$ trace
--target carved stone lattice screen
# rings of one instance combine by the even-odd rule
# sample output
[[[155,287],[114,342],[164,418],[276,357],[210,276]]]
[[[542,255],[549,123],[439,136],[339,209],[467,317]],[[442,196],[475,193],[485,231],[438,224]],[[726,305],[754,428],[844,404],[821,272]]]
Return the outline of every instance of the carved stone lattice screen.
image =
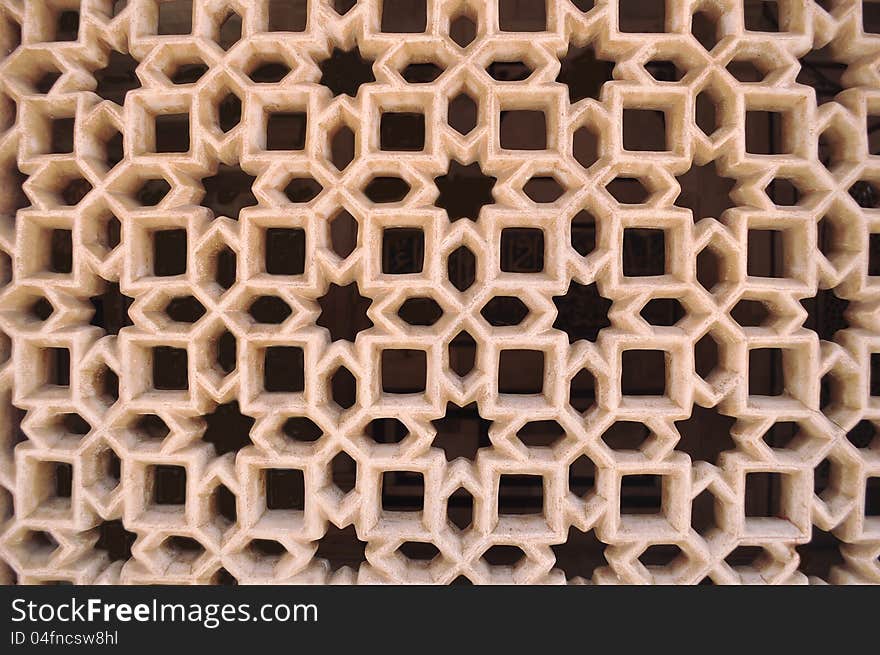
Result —
[[[859,1],[593,0],[3,0],[0,6],[0,556],[4,583],[148,583],[880,583],[880,220],[880,4]]]

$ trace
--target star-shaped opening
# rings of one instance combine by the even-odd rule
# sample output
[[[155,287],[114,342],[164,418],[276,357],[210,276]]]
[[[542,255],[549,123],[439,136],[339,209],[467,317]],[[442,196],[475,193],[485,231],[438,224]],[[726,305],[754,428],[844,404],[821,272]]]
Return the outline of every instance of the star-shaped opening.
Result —
[[[844,88],[841,79],[847,69],[847,62],[841,60],[833,55],[831,44],[820,49],[811,50],[799,60],[800,70],[796,79],[797,83],[809,86],[815,90],[817,104],[821,105],[832,100]]]
[[[599,293],[596,283],[584,286],[572,280],[565,296],[554,296],[553,301],[559,313],[553,327],[568,333],[570,344],[579,339],[583,339],[595,342],[601,329],[611,326],[607,315],[612,302]]]
[[[695,222],[705,217],[720,217],[725,210],[736,206],[731,199],[729,194],[735,185],[735,181],[719,174],[716,163],[711,162],[702,166],[693,166],[684,174],[676,178],[682,190],[674,204],[677,206],[691,209]]]
[[[94,547],[97,550],[104,550],[111,561],[125,561],[131,558],[131,547],[135,540],[137,535],[125,529],[122,520],[114,520],[112,521],[104,521],[98,528],[99,537]]]
[[[801,303],[808,313],[804,326],[816,332],[820,339],[832,341],[837,331],[848,328],[849,323],[844,315],[849,305],[849,301],[837,297],[831,289],[818,290],[816,295],[810,298],[803,299]]]
[[[345,51],[335,47],[330,57],[321,62],[319,66],[322,73],[320,83],[330,89],[334,96],[346,94],[352,97],[356,97],[359,87],[363,84],[375,82],[375,78],[372,71],[373,61],[362,57],[359,48]]]
[[[357,283],[353,282],[343,288],[335,283],[331,284],[326,294],[317,300],[322,310],[316,324],[329,330],[332,342],[343,339],[353,342],[359,332],[370,328],[374,325],[367,315],[367,310],[372,303],[371,299],[361,295]]]
[[[716,462],[719,455],[723,452],[736,449],[736,445],[730,435],[731,430],[736,422],[734,418],[720,414],[716,408],[704,408],[695,404],[692,410],[690,418],[675,422],[675,426],[681,437],[675,449],[688,453],[692,459],[712,463]]]
[[[574,103],[586,98],[598,99],[603,84],[612,79],[613,63],[597,59],[592,48],[588,46],[580,48],[571,44],[565,56],[561,61],[561,66],[556,82],[568,85],[570,103]]]
[[[213,413],[204,417],[207,427],[202,437],[205,442],[212,443],[218,456],[231,452],[237,452],[242,448],[252,444],[250,437],[250,431],[255,422],[255,418],[240,413],[238,401],[233,401],[226,404],[218,406]]]
[[[139,80],[135,72],[139,62],[130,55],[115,51],[111,51],[108,57],[106,66],[99,70],[95,71],[94,76],[97,82],[95,93],[105,100],[110,100],[119,105],[123,105],[127,93],[140,87]]]
[[[478,162],[474,162],[468,165],[464,165],[455,160],[451,160],[447,174],[434,179],[439,192],[435,205],[440,208],[445,209],[450,221],[454,222],[459,219],[466,218],[475,221],[479,218],[481,208],[486,205],[494,204],[492,190],[498,178],[484,175]]]
[[[432,445],[443,450],[448,462],[460,457],[473,461],[479,449],[491,446],[488,432],[493,422],[483,418],[480,414],[476,403],[470,403],[463,408],[453,403],[447,403],[446,413],[443,418],[434,420],[432,424],[437,432]]]
[[[845,561],[841,549],[846,543],[831,532],[826,532],[813,525],[810,541],[797,546],[796,550],[800,558],[799,571],[808,576],[815,576],[828,581],[833,567],[845,565]]]
[[[240,211],[245,207],[257,205],[257,200],[252,190],[256,177],[246,174],[240,167],[221,165],[214,176],[203,178],[202,183],[205,190],[205,194],[200,204],[213,212],[214,217],[226,216],[238,221]]]
[[[124,327],[133,325],[128,313],[128,309],[135,300],[121,293],[119,283],[110,283],[102,294],[91,297],[90,301],[95,310],[90,324],[104,329],[107,334],[117,334]]]
[[[608,565],[604,553],[606,545],[597,538],[594,529],[584,533],[573,526],[568,530],[566,542],[552,546],[553,553],[556,559],[556,566],[564,572],[568,580],[578,577],[590,579],[597,568]]]
[[[328,561],[331,571],[335,571],[347,565],[357,571],[361,563],[366,562],[365,551],[367,543],[358,538],[354,525],[351,525],[344,529],[340,529],[329,522],[327,531],[318,542],[315,557]]]

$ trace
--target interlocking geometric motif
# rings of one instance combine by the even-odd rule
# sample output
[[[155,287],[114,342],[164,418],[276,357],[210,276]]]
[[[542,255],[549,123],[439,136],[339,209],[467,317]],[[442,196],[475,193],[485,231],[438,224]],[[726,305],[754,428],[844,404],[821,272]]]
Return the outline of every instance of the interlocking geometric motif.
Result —
[[[880,46],[874,5],[853,0],[753,2],[730,0],[409,0],[4,0],[0,6],[0,254],[3,274],[0,295],[0,555],[5,583],[172,583],[875,583],[880,582],[880,215]]]

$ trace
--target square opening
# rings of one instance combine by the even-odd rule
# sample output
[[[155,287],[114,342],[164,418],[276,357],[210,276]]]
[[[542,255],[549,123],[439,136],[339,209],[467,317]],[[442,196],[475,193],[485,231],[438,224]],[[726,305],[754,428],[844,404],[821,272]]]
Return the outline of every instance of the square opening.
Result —
[[[185,467],[170,465],[157,465],[152,467],[153,501],[155,505],[184,505],[186,501],[186,494],[187,476]]]
[[[384,151],[420,151],[424,149],[425,137],[425,117],[423,113],[407,112],[392,112],[381,114],[380,127],[380,149]]]
[[[866,127],[868,146],[868,154],[872,155],[876,155],[880,154],[880,115],[868,107],[866,118]],[[826,144],[824,138],[820,136],[820,148],[822,148],[827,145],[830,150],[830,144]],[[878,13],[880,13],[880,3],[874,4],[878,9]],[[824,152],[820,149],[820,158]],[[877,24],[880,25],[880,20]]]
[[[424,252],[424,232],[419,228],[385,228],[383,232],[382,255],[382,272],[386,274],[406,274],[419,273],[423,270]]]
[[[427,22],[427,13],[426,0],[382,0],[381,7],[381,31],[388,33],[420,33],[425,31]]]
[[[160,230],[153,233],[153,267],[155,276],[169,276],[180,275],[186,273],[187,255],[187,235],[185,229]]]
[[[268,31],[300,32],[305,31],[307,25],[308,11],[308,0],[268,0]]]
[[[424,350],[400,349],[382,350],[381,359],[381,380],[383,393],[420,393],[425,391],[426,387],[427,365],[427,354]]]
[[[621,32],[632,33],[664,33],[665,21],[665,0],[618,0],[618,28]]]
[[[544,352],[537,350],[512,349],[499,351],[498,388],[500,393],[509,394],[539,394],[543,392],[545,363]]]
[[[157,34],[162,35],[171,35],[190,34],[192,30],[192,21],[193,5],[192,0],[172,0],[161,2],[158,7],[158,21]]]
[[[155,116],[155,153],[178,153],[190,151],[190,136],[189,113],[178,113],[176,114],[161,114]]]
[[[70,463],[62,462],[51,462],[52,470],[55,483],[54,492],[54,496],[58,498],[71,498],[72,493],[73,473],[73,468]]]
[[[279,112],[267,114],[266,149],[271,151],[278,150],[303,150],[305,146],[307,127],[307,114],[303,112]]]
[[[621,356],[621,391],[622,395],[639,396],[661,396],[666,394],[666,352],[662,350],[651,350],[633,349],[622,351]]]
[[[538,32],[547,30],[546,5],[546,0],[499,0],[499,24],[501,31],[512,32]]]
[[[784,518],[781,506],[781,502],[783,478],[785,474],[771,471],[747,472],[745,480],[745,487],[744,508],[746,517],[775,517]]]
[[[666,271],[666,257],[665,234],[663,229],[640,228],[625,228],[623,234],[622,257],[623,275],[631,277],[664,275]]]
[[[786,118],[784,113],[758,110],[747,110],[745,124],[745,149],[748,154],[766,155],[783,154],[789,154],[787,149],[782,142],[783,124]]]
[[[880,396],[880,353],[871,353],[870,358],[870,373],[869,392],[871,396]]]
[[[623,108],[623,149],[631,151],[666,151],[666,113],[660,110],[629,108]]]
[[[72,272],[73,258],[72,231],[64,229],[53,229],[50,236],[49,245],[50,254],[49,259],[49,268],[51,272],[63,274],[68,274]]]
[[[873,0],[863,0],[861,4],[862,8],[862,22],[863,32],[867,34],[880,34],[880,3]]]
[[[544,234],[541,229],[533,228],[504,228],[501,233],[500,269],[505,272],[524,273],[540,273],[544,268]]]
[[[532,514],[543,515],[543,477],[539,475],[513,474],[501,474],[499,480],[498,503],[498,513],[506,515],[528,515]]]
[[[306,245],[306,235],[304,230],[299,228],[267,228],[265,234],[265,265],[267,273],[273,275],[299,275],[304,274]]]
[[[778,348],[757,348],[749,350],[748,395],[777,396],[784,395],[784,379],[782,349]]]
[[[45,351],[46,377],[46,384],[65,387],[70,385],[70,352],[68,348],[47,348]]]
[[[382,475],[381,487],[382,507],[383,511],[395,511],[418,512],[424,510],[424,476],[421,472],[405,471],[385,471]]]
[[[302,392],[304,388],[304,353],[302,348],[293,346],[270,346],[265,349],[264,362],[264,387],[267,392]]]
[[[76,41],[78,38],[80,18],[79,12],[72,10],[63,10],[58,13],[55,28],[55,41]]]
[[[186,349],[162,346],[152,348],[152,363],[153,387],[158,390],[172,390],[179,391],[188,389],[188,354]]]
[[[74,117],[66,117],[51,120],[51,135],[50,152],[54,154],[63,154],[72,153],[74,149],[74,125],[75,121]]]
[[[871,233],[869,236],[868,271],[868,275],[873,276],[880,276],[880,233]]]
[[[296,469],[265,469],[265,478],[266,507],[270,510],[304,510],[305,504],[305,495],[304,474],[302,470]]]
[[[749,31],[762,32],[777,32],[781,31],[779,19],[779,8],[777,4],[774,0],[745,0],[743,8],[744,24],[745,29]]]
[[[620,515],[630,514],[662,514],[662,494],[663,476],[655,474],[633,474],[620,476]]]
[[[865,517],[880,517],[880,477],[876,476],[866,478],[865,497]]]
[[[785,258],[786,254],[784,233],[780,230],[762,229],[749,229],[747,245],[747,272],[748,276],[769,277],[786,277]]]
[[[542,150],[547,148],[547,137],[546,118],[544,112],[539,110],[507,110],[500,113],[499,129],[500,145],[502,149],[523,150]]]

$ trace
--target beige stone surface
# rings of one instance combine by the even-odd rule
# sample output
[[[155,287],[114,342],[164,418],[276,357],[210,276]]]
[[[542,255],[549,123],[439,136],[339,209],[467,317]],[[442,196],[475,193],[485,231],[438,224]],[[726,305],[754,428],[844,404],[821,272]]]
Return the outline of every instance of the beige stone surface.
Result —
[[[146,583],[450,583],[462,576],[475,583],[880,583],[880,396],[880,215],[877,211],[880,36],[862,29],[869,2],[781,0],[771,14],[733,0],[630,2],[384,0],[336,1],[196,0],[190,8],[151,0],[3,0],[0,8],[0,260],[0,560],[5,582]],[[478,165],[496,184],[479,214],[451,220],[438,189],[453,162]],[[322,81],[322,62],[357,45],[375,80],[336,96]],[[425,143],[417,150],[383,149],[382,114],[423,114]],[[568,49],[589,46],[599,59],[558,82]],[[386,203],[369,186],[375,178],[401,178],[409,191]],[[369,302],[368,324],[357,324],[357,294],[322,305],[320,300],[351,284]],[[443,72],[432,81],[405,81],[408,65],[431,63]],[[470,43],[450,38],[450,23],[464,15],[477,27]],[[695,11],[716,33],[708,51],[690,31]],[[346,164],[336,136],[346,127],[354,136],[353,160]],[[480,191],[456,178],[448,181],[468,206]],[[718,175],[692,180],[684,198],[684,175],[711,163]],[[490,75],[492,62],[522,62],[532,73],[518,81],[516,65]],[[452,128],[468,117],[464,92],[477,106],[473,130]],[[726,206],[713,185],[717,176],[735,181]],[[797,190],[796,202],[782,202],[785,183]],[[603,83],[602,62],[614,63],[613,79]],[[252,204],[238,192],[252,176]],[[572,98],[576,83],[596,91]],[[413,137],[408,126],[386,138]]]

